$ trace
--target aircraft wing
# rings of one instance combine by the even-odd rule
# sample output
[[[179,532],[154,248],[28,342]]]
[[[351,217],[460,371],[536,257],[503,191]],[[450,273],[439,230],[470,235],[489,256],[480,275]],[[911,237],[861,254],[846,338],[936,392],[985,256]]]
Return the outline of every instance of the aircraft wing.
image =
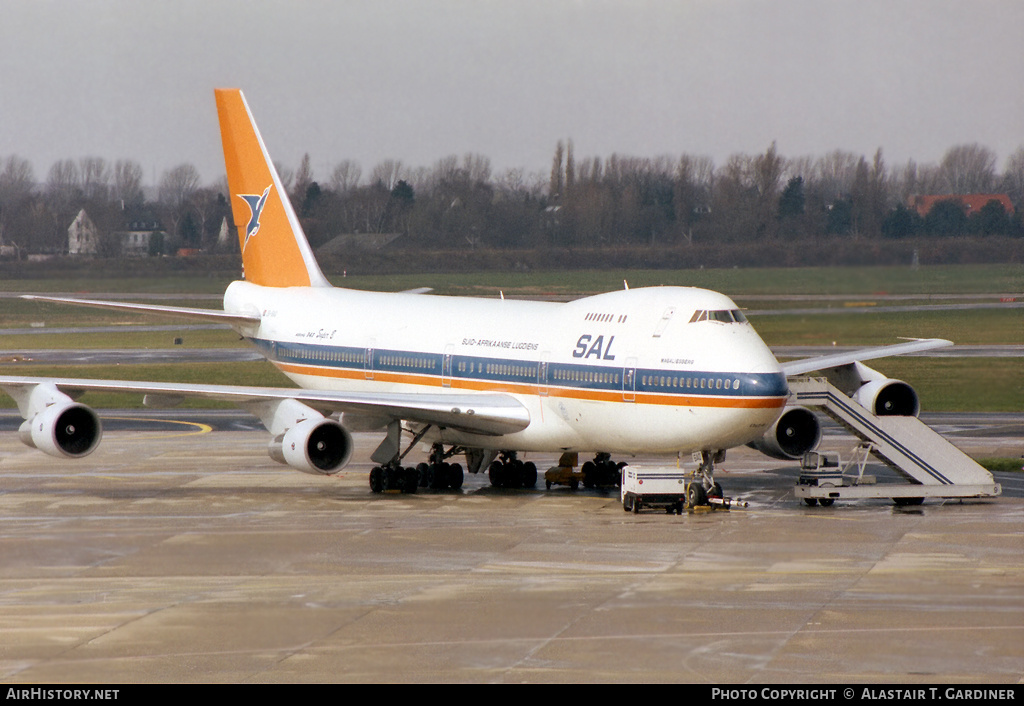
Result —
[[[184,307],[178,307],[113,301],[37,295],[20,295],[22,299],[106,309],[111,309],[170,316],[177,316],[209,321],[231,325],[254,325],[260,323],[260,315],[256,312],[245,314],[232,313],[211,309]]]
[[[951,341],[940,339],[912,339],[905,343],[861,349],[828,355],[779,363],[786,376],[800,375],[814,371],[824,370],[865,360],[904,355],[954,345]]]
[[[353,412],[431,424],[482,434],[496,435],[517,432],[527,427],[530,421],[528,410],[511,396],[498,393],[465,394],[407,393],[373,393],[322,391],[282,388],[81,379],[64,379],[6,376],[0,376],[0,387],[17,399],[21,392],[49,383],[71,397],[89,391],[137,393],[168,401],[194,397],[224,401],[246,407],[291,399],[299,401],[322,413]]]

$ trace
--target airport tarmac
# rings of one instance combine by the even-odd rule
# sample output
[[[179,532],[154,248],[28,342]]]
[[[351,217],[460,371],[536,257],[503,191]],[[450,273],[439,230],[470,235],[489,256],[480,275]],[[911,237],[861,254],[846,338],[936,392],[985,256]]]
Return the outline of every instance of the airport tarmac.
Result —
[[[266,456],[267,434],[259,431],[207,431],[209,426],[163,422],[134,431],[109,431],[97,452],[81,461],[59,461],[22,446],[11,432],[0,436],[0,683],[273,682],[702,682],[711,684],[861,682],[938,683],[1017,683],[1024,672],[1024,512],[1020,482],[1008,474],[1001,482],[1018,487],[1001,498],[897,508],[884,500],[836,504],[833,508],[805,507],[791,495],[797,467],[749,451],[731,452],[718,477],[728,493],[750,503],[746,509],[682,514],[625,513],[614,491],[492,490],[483,476],[468,476],[463,490],[374,496],[367,486],[368,459],[378,435],[358,434],[355,461],[336,477],[309,477],[276,464]],[[1004,438],[980,428],[953,431],[961,447],[1021,449],[1017,431]],[[843,449],[848,439],[830,433],[825,445]],[[655,459],[633,459],[633,464],[665,463]]]

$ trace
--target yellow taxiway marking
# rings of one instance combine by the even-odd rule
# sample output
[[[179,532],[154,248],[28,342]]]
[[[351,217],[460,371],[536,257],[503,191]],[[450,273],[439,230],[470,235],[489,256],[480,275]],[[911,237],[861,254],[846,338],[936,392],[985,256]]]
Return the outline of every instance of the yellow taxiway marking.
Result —
[[[146,436],[133,436],[133,439],[142,440],[154,438],[172,438],[204,434],[214,431],[211,426],[202,423],[179,420],[158,419],[154,418],[124,417],[117,417],[111,416],[104,419],[173,424],[194,427],[196,428],[186,432],[176,433],[172,432]]]

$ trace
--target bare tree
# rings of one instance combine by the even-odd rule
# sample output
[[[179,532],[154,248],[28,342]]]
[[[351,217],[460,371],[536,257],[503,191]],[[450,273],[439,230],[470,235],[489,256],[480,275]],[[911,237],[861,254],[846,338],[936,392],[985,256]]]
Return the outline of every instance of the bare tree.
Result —
[[[33,169],[30,162],[14,154],[0,161],[0,208],[14,204],[28,196],[31,192],[35,181]]]
[[[457,155],[449,155],[436,161],[421,185],[425,193],[436,194],[446,199],[451,198],[451,188],[464,180],[463,173],[459,166],[459,161]]]
[[[1018,211],[1024,209],[1024,146],[1021,146],[1008,158],[1002,180],[1002,190],[1007,193]]]
[[[160,201],[174,208],[179,208],[186,205],[193,194],[199,188],[200,178],[198,172],[191,163],[183,163],[165,172],[162,177],[159,189],[159,197]]]
[[[374,167],[371,173],[370,180],[372,184],[379,184],[385,188],[389,192],[395,187],[398,182],[404,178],[404,170],[401,160],[386,159]]]
[[[484,184],[490,182],[491,178],[491,163],[489,158],[483,155],[472,153],[468,153],[463,156],[462,164],[469,182],[473,184]]]
[[[692,226],[710,209],[714,176],[714,163],[712,158],[707,156],[684,155],[680,157],[674,178],[674,203],[675,215],[682,235],[691,245],[693,236]]]
[[[891,174],[890,185],[891,192],[896,199],[904,205],[908,203],[910,197],[921,192],[919,186],[918,165],[913,160],[909,160],[903,167],[894,169]]]
[[[945,192],[954,194],[987,193],[991,191],[995,182],[995,167],[996,157],[994,152],[976,143],[954,146],[945,153],[940,166]]]
[[[405,176],[404,180],[413,187],[416,193],[426,193],[428,185],[431,179],[432,169],[427,167],[420,166],[415,168],[408,169],[404,171]]]
[[[140,206],[144,201],[142,186],[143,171],[141,166],[136,162],[129,160],[118,160],[113,168],[111,197],[119,202],[125,208]]]
[[[361,176],[361,168],[358,162],[350,160],[344,160],[336,165],[332,173],[330,181],[330,187],[333,192],[340,194],[344,194],[358,186]]]
[[[275,169],[277,172],[284,192],[290,194],[292,191],[292,186],[294,181],[295,175],[294,171],[284,167],[283,165],[277,162],[274,162]]]
[[[603,173],[603,163],[600,157],[588,157],[581,160],[577,168],[577,178],[580,183],[586,183],[593,184],[601,181]]]
[[[191,206],[191,200],[194,194],[199,187],[200,180],[198,172],[192,164],[184,163],[165,172],[162,177],[159,188],[159,201],[165,208],[171,223],[170,235],[178,235],[178,230],[182,220]]]
[[[84,198],[92,203],[108,200],[111,177],[111,172],[105,160],[101,157],[90,156],[79,159],[79,172],[81,180],[81,186]]]
[[[563,144],[560,140],[556,146],[556,150],[553,159],[548,191],[549,198],[556,200],[561,196],[563,189],[563,170],[564,148]]]
[[[227,210],[221,194],[214,188],[202,188],[195,190],[190,199],[192,210],[196,217],[197,227],[200,240],[199,245],[205,248],[212,247],[216,242],[218,232],[209,232],[212,220],[218,224],[223,217],[227,215]]]
[[[851,193],[859,159],[857,155],[840,150],[836,150],[822,157],[816,162],[813,183],[826,203],[845,197]]]
[[[752,175],[755,187],[762,198],[774,202],[781,187],[781,180],[785,167],[785,160],[778,155],[775,142],[773,142],[763,155],[759,155],[754,159]]]
[[[12,242],[23,247],[27,244],[29,233],[13,233],[12,230],[19,230],[14,225],[24,212],[31,208],[30,199],[35,180],[32,164],[14,154],[0,161],[0,245]]]
[[[574,148],[573,143],[570,139],[567,143],[565,161],[564,186],[564,194],[567,198],[571,198],[576,185],[576,168],[574,156]]]
[[[300,210],[306,198],[307,191],[313,182],[313,174],[309,152],[305,153],[295,174],[292,195],[292,202],[296,210]]]
[[[77,163],[72,159],[56,161],[51,167],[48,173],[46,187],[47,198],[52,208],[63,218],[70,209],[74,208],[76,204],[81,198],[81,181],[79,169]]]

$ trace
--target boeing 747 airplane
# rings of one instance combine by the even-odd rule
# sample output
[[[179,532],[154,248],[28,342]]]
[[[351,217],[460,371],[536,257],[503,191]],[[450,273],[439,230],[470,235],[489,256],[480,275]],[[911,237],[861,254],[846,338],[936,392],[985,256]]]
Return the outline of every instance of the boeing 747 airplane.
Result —
[[[812,411],[791,405],[787,376],[828,368],[845,370],[850,394],[876,414],[917,414],[917,397],[905,383],[888,379],[856,361],[950,345],[948,341],[931,339],[780,365],[735,303],[722,294],[698,288],[664,287],[626,289],[563,303],[435,296],[423,293],[381,293],[333,287],[319,268],[241,91],[223,88],[215,91],[234,220],[242,253],[243,279],[228,286],[221,311],[50,297],[36,299],[184,316],[227,323],[297,384],[295,389],[2,376],[0,386],[14,398],[24,419],[19,438],[51,456],[77,458],[94,451],[102,436],[99,416],[74,398],[89,390],[132,391],[146,395],[146,404],[172,403],[188,395],[227,400],[258,415],[270,433],[269,455],[306,474],[333,474],[346,466],[352,455],[352,431],[379,431],[382,435],[369,481],[373,491],[462,485],[464,467],[447,459],[464,454],[469,472],[487,471],[496,486],[534,486],[538,470],[517,456],[526,452],[557,453],[574,466],[580,454],[594,454],[587,471],[616,470],[614,458],[640,453],[701,454],[698,483],[691,483],[691,501],[696,505],[722,492],[712,473],[728,448],[749,444],[775,457],[796,459],[819,442],[820,426]],[[432,445],[428,463],[403,467],[407,454],[420,442]]]

